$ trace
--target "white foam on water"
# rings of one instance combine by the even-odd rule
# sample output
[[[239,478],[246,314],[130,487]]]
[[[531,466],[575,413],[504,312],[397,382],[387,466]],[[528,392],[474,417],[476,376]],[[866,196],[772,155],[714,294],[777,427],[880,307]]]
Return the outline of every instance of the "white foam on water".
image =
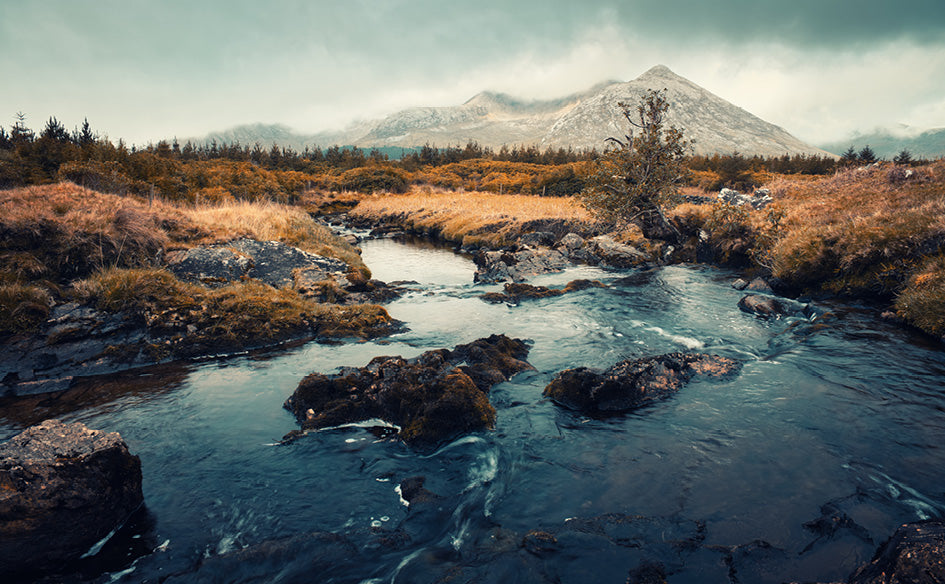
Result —
[[[495,451],[491,450],[480,455],[475,463],[471,465],[468,470],[468,476],[469,482],[463,492],[479,487],[490,482],[497,476],[498,470],[498,457]]]
[[[404,497],[403,498],[401,487],[399,484],[394,489],[397,494],[402,505],[409,508],[410,504]]]
[[[674,342],[682,345],[690,349],[699,349],[705,347],[705,343],[696,338],[670,333],[659,327],[647,327],[645,330],[654,332]]]

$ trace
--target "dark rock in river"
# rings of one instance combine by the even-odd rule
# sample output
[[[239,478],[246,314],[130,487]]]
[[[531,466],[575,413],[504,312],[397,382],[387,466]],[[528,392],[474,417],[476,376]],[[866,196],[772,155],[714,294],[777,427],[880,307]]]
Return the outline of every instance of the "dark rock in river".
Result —
[[[851,584],[934,584],[945,582],[945,521],[938,519],[902,525],[889,540],[878,551],[872,562],[858,569],[850,578]]]
[[[590,414],[628,411],[673,394],[697,375],[721,377],[735,373],[741,368],[738,362],[725,357],[703,354],[672,353],[654,357],[623,361],[603,371],[581,367],[560,372],[544,391],[544,395],[563,406]]]
[[[547,273],[561,271],[570,264],[567,258],[559,251],[545,248],[526,248],[516,252],[506,251],[480,251],[472,258],[477,266],[473,281],[487,283],[496,283],[506,281],[520,282],[532,276]]]
[[[399,437],[410,444],[434,444],[465,433],[493,427],[495,412],[486,394],[494,384],[507,380],[515,373],[532,368],[525,360],[529,347],[522,341],[499,334],[450,349],[429,351],[411,359],[399,357],[376,357],[364,368],[347,367],[333,375],[314,373],[304,378],[284,406],[296,416],[303,429],[318,429],[375,418],[379,418],[400,426]]]
[[[414,476],[401,481],[400,486],[400,497],[410,505],[417,503],[421,503],[434,502],[442,498],[438,495],[428,490],[424,486],[426,480],[424,476]]]
[[[131,454],[119,434],[90,430],[80,423],[65,424],[57,420],[48,420],[29,428],[0,446],[0,575],[20,577],[36,572],[53,570],[65,562],[77,559],[122,524],[143,502],[140,459]]]
[[[803,317],[809,316],[811,306],[791,299],[760,294],[748,294],[741,299],[738,303],[738,307],[744,312],[764,317],[798,316]]]
[[[594,287],[599,288],[607,287],[602,283],[594,280],[581,279],[570,282],[562,289],[553,289],[542,286],[536,286],[524,283],[509,283],[505,284],[503,293],[492,292],[481,295],[480,299],[493,303],[503,303],[516,304],[523,299],[535,299],[560,296],[566,293],[583,290]]]

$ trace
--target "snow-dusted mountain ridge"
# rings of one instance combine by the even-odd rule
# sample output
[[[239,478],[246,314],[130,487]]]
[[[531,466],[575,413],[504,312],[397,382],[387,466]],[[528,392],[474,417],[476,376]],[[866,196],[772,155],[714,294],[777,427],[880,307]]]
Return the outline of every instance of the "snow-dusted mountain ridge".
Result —
[[[602,149],[608,137],[623,137],[628,128],[618,103],[637,104],[648,89],[665,89],[670,108],[667,117],[667,123],[683,130],[685,137],[693,142],[695,154],[711,154],[715,153],[771,156],[827,153],[796,138],[783,129],[761,119],[674,73],[664,65],[657,65],[630,82],[603,82],[583,92],[560,98],[545,100],[523,100],[503,93],[483,92],[457,106],[408,108],[376,121],[359,122],[343,131],[282,139],[279,143],[328,146],[333,144],[366,147],[416,147],[428,144],[440,147],[462,146],[471,141],[493,148],[536,145],[542,148]],[[240,134],[241,144],[259,142],[267,146],[280,132],[271,132],[255,141],[245,131]],[[219,141],[223,134],[216,134],[206,138],[216,137]],[[245,130],[258,126],[241,126]]]

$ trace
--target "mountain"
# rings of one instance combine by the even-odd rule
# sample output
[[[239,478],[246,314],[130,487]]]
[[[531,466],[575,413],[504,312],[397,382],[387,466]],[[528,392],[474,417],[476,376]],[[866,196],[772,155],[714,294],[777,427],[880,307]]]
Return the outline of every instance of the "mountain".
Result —
[[[666,118],[666,123],[682,129],[686,138],[694,141],[695,154],[729,154],[736,152],[747,155],[779,156],[783,154],[827,154],[797,139],[781,128],[757,117],[676,74],[666,67],[659,64],[630,82],[609,85],[579,104],[556,122],[545,135],[541,143],[541,147],[571,145],[576,148],[599,147],[610,136],[622,138],[629,128],[617,104],[621,102],[636,106],[648,89],[666,89],[666,98],[670,105]]]
[[[901,127],[894,129],[878,129],[868,133],[858,133],[846,139],[819,145],[823,149],[836,154],[841,154],[852,147],[857,152],[868,144],[878,158],[891,159],[903,150],[907,150],[915,158],[935,159],[945,157],[945,128],[922,130],[906,127]]]
[[[659,64],[630,82],[604,82],[580,93],[550,100],[522,100],[502,93],[484,92],[457,106],[409,108],[375,121],[359,122],[340,132],[304,136],[293,133],[284,126],[244,126],[210,136],[220,141],[226,136],[238,137],[241,144],[279,144],[301,150],[306,145],[353,145],[366,148],[375,147],[462,146],[471,141],[496,149],[504,146],[537,145],[541,148],[603,149],[607,137],[623,137],[629,128],[617,103],[637,104],[648,89],[664,89],[670,106],[666,122],[682,129],[687,139],[693,140],[695,154],[731,154],[778,156],[784,154],[829,154],[795,138],[783,129],[757,117],[676,74]],[[258,136],[251,135],[258,128]]]

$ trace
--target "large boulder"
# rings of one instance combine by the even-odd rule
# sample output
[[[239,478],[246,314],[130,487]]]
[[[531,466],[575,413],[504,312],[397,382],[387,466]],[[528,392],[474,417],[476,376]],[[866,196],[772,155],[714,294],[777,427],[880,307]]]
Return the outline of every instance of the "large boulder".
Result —
[[[603,235],[592,238],[589,242],[594,254],[600,259],[600,263],[608,267],[619,268],[628,268],[638,266],[649,262],[653,259],[649,255],[630,245],[619,243],[610,236],[606,235]]]
[[[399,427],[398,436],[406,442],[416,445],[434,445],[464,433],[491,428],[495,419],[495,411],[488,399],[488,391],[495,384],[508,379],[516,373],[533,367],[525,361],[529,348],[523,341],[500,335],[494,335],[465,345],[426,352],[412,359],[398,357],[376,357],[364,368],[343,368],[338,374],[328,375],[313,373],[304,378],[284,406],[296,416],[303,430],[324,428],[372,419],[382,419]]]
[[[219,286],[245,278],[253,278],[277,288],[297,285],[301,276],[302,284],[310,286],[315,282],[331,280],[341,280],[348,269],[348,265],[343,261],[308,252],[277,241],[260,241],[244,238],[223,244],[174,252],[168,255],[168,267],[179,279],[211,286]],[[342,286],[348,282],[340,282]]]
[[[120,526],[143,502],[140,459],[131,454],[119,434],[92,430],[80,423],[64,423],[58,420],[48,420],[24,431],[0,446],[0,577],[13,579],[53,570],[65,563],[79,558]]]
[[[872,561],[858,569],[849,580],[853,584],[932,584],[945,582],[945,520],[930,520],[902,525],[886,543],[880,547]]]
[[[582,367],[561,371],[544,390],[544,395],[562,406],[590,414],[602,414],[629,411],[673,394],[697,375],[721,377],[737,373],[741,365],[733,359],[714,355],[691,353],[671,353],[654,357],[622,361],[603,371]]]
[[[541,274],[561,271],[570,265],[567,257],[557,250],[545,248],[525,248],[516,252],[506,251],[480,251],[472,258],[477,266],[473,281],[485,283],[495,283],[507,281],[520,282],[530,277]]]

